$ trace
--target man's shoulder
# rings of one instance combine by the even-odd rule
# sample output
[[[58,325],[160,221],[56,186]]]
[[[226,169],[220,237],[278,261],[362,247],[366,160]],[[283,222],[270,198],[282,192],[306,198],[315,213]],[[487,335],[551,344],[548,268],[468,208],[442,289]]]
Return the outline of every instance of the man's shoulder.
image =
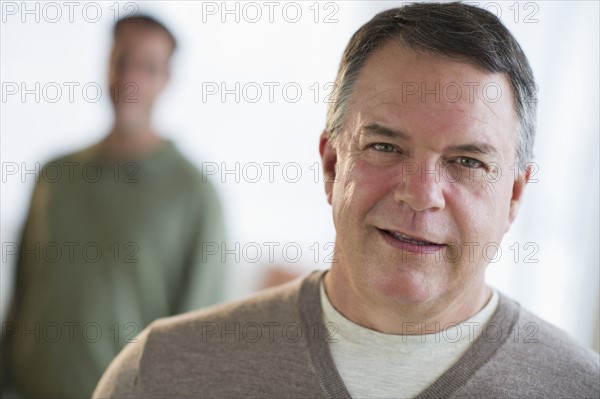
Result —
[[[101,142],[98,142],[79,149],[54,156],[44,164],[44,168],[58,168],[65,169],[77,167],[84,167],[89,166],[81,163],[91,163],[97,161],[97,154],[101,147]]]
[[[320,274],[316,272],[278,287],[265,290],[248,298],[158,320],[145,329],[138,342],[129,344],[113,363],[100,382],[95,396],[161,396],[166,394],[180,396],[227,396],[300,397],[310,390],[311,396],[319,396],[319,390],[306,346],[306,333],[299,310],[299,301],[307,300],[301,293],[308,282],[316,282]],[[232,384],[231,377],[236,375],[236,384]],[[289,387],[290,378],[296,382]]]
[[[282,285],[276,287],[263,290],[246,298],[213,306],[190,312],[157,320],[149,328],[150,341],[165,339],[171,339],[176,336],[189,337],[190,330],[194,332],[211,331],[213,326],[217,328],[223,327],[225,332],[235,330],[236,326],[247,327],[255,323],[260,325],[272,322],[293,321],[299,320],[297,303],[299,299],[300,289],[307,276],[304,276]],[[208,340],[218,338],[214,334],[208,334],[201,339]]]
[[[188,356],[202,356],[216,360],[258,351],[254,356],[269,357],[271,352],[277,348],[281,350],[293,350],[303,345],[304,340],[309,332],[303,326],[299,307],[300,301],[318,301],[318,298],[308,298],[308,295],[301,295],[304,286],[320,278],[320,272],[314,272],[306,276],[301,277],[280,286],[264,290],[247,298],[213,306],[179,315],[156,320],[149,326],[143,356],[152,363],[151,359],[161,359],[166,355],[162,352],[168,352],[167,356],[175,358],[184,353]]]
[[[67,185],[72,185],[86,179],[93,182],[98,176],[100,166],[97,161],[97,155],[99,150],[100,142],[80,149],[58,155],[52,157],[37,168],[36,184],[33,195],[34,200],[40,198],[44,204],[51,192],[53,196],[64,194],[62,189]]]
[[[582,346],[562,330],[534,314],[509,297],[501,294],[499,312],[511,312],[517,316],[508,323],[499,323],[494,325],[494,317],[480,338],[485,342],[493,343],[500,339],[504,340],[487,363],[475,374],[479,377],[472,382],[483,382],[490,394],[534,397],[553,396],[586,397],[600,394],[600,358],[595,352]]]
[[[517,321],[513,328],[513,333],[509,338],[512,343],[517,343],[520,350],[535,356],[539,360],[545,359],[558,361],[555,365],[562,367],[568,364],[572,367],[578,367],[595,369],[598,373],[599,362],[599,355],[590,349],[586,348],[574,339],[563,330],[538,316],[520,305],[515,301],[505,297],[504,300],[511,301],[513,305],[519,307],[519,316]]]

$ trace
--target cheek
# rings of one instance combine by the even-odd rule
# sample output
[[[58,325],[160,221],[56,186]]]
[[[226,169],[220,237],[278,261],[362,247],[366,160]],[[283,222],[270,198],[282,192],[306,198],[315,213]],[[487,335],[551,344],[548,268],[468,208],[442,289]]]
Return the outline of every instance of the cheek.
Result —
[[[387,195],[393,192],[394,172],[390,169],[385,169],[374,166],[360,159],[353,159],[342,163],[336,175],[337,181],[334,185],[333,198],[333,203],[334,209],[338,208],[341,214],[353,214],[359,216],[364,217],[369,210],[374,207],[376,203]]]
[[[460,182],[446,185],[446,206],[451,212],[455,221],[461,230],[460,234],[463,241],[478,242],[482,244],[489,242],[499,243],[505,230],[505,226],[508,221],[512,186],[510,180],[503,177],[498,181],[492,182],[481,179],[470,182]]]

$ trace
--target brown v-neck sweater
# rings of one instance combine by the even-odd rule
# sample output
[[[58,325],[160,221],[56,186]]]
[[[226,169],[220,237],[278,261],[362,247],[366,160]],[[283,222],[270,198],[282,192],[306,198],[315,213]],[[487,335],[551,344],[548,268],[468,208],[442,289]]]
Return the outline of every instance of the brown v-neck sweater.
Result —
[[[334,364],[329,348],[335,341],[334,330],[323,325],[319,284],[324,272],[314,272],[306,277],[259,294],[249,299],[157,321],[145,330],[137,343],[130,343],[110,366],[96,388],[93,398],[118,397],[189,397],[346,398],[350,396]],[[600,396],[600,368],[598,355],[578,345],[563,332],[520,307],[516,302],[501,294],[499,304],[488,325],[492,326],[474,342],[464,355],[437,380],[419,394],[416,398],[472,398],[491,397],[588,398]],[[364,383],[369,385],[369,376],[366,372]]]

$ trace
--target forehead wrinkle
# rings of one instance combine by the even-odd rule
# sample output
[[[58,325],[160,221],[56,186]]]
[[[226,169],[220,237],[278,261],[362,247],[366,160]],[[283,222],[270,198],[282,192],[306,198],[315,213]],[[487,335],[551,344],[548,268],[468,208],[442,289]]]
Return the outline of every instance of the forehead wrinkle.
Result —
[[[361,136],[368,135],[380,135],[398,138],[409,141],[411,140],[411,136],[406,132],[383,125],[376,121],[373,121],[363,126],[359,126],[358,132]],[[469,112],[462,109],[434,109],[434,113],[459,113],[470,119],[488,127],[494,131],[498,130],[495,126],[480,117],[478,117]],[[454,127],[458,127],[462,130],[473,130],[473,127],[466,121],[462,121],[445,125],[449,128]],[[411,121],[415,118],[408,114],[406,115],[401,115],[400,119],[407,121]],[[395,105],[395,103],[386,103]]]
[[[409,135],[401,131],[381,125],[377,122],[373,122],[361,127],[359,131],[359,135],[364,136],[372,136],[376,135],[402,139],[403,140],[410,140]]]
[[[471,143],[463,144],[449,146],[444,149],[446,151],[463,151],[487,155],[492,155],[499,156],[499,152],[494,146],[489,144],[476,142]]]

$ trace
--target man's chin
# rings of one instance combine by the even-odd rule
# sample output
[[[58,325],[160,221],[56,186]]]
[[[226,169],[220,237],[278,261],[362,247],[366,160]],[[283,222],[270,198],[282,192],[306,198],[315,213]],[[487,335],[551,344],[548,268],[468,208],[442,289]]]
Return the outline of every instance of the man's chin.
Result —
[[[376,277],[372,284],[375,295],[379,296],[381,300],[396,302],[399,304],[414,304],[416,305],[426,303],[436,299],[443,291],[439,284],[435,283],[435,278],[420,270],[403,270],[402,272],[390,273],[382,273],[382,275]]]

